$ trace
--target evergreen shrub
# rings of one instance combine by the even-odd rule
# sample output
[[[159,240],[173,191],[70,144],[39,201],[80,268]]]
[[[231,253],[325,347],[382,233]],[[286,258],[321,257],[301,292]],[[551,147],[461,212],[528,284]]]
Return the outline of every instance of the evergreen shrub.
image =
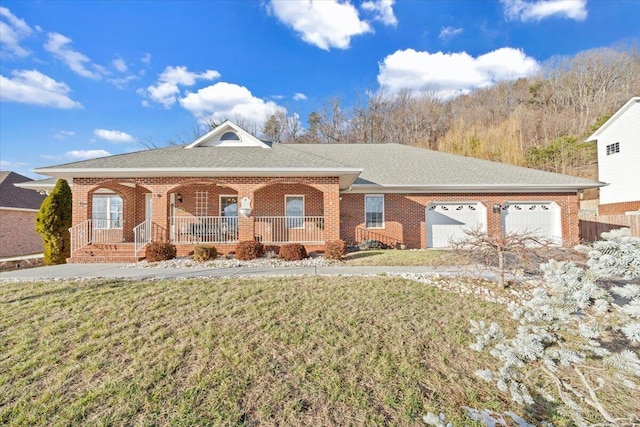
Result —
[[[199,245],[194,248],[193,261],[203,262],[211,260],[216,259],[218,254],[217,249],[213,246]]]
[[[145,253],[145,257],[148,262],[154,262],[167,260],[175,258],[177,253],[175,245],[169,242],[154,241],[149,244],[146,248]]]
[[[326,249],[324,253],[324,258],[327,259],[340,260],[347,252],[347,243],[343,240],[335,240],[333,241],[328,241],[326,244]]]
[[[70,246],[71,248],[69,228],[72,226],[72,195],[70,187],[65,180],[59,178],[53,190],[42,203],[36,218],[35,231],[43,238],[44,250],[44,264],[49,265],[64,264],[70,255]]]
[[[236,247],[235,254],[236,259],[241,260],[250,260],[262,257],[264,254],[264,246],[259,241],[255,240],[249,240],[247,241],[243,241],[238,243]]]
[[[305,259],[308,257],[305,247],[301,244],[297,243],[283,245],[280,249],[279,258],[288,261],[293,261]]]

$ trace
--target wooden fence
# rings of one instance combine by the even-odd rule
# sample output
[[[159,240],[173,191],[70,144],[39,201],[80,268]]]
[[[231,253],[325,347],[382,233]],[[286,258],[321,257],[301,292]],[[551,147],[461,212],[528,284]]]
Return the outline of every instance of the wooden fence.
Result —
[[[580,240],[584,242],[592,242],[600,239],[600,233],[625,227],[630,229],[630,231],[633,236],[640,237],[640,215],[606,215],[604,216],[598,216],[589,220],[579,220],[579,226]]]

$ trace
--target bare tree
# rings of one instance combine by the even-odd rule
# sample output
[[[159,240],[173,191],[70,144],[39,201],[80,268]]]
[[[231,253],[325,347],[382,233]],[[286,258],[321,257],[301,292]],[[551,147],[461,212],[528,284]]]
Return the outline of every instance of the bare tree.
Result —
[[[479,228],[473,228],[465,232],[465,237],[461,239],[454,239],[450,243],[455,255],[468,263],[479,263],[483,267],[495,273],[498,277],[499,286],[505,288],[507,284],[505,278],[508,271],[529,269],[538,264],[541,259],[548,253],[551,241],[530,231],[492,235]]]

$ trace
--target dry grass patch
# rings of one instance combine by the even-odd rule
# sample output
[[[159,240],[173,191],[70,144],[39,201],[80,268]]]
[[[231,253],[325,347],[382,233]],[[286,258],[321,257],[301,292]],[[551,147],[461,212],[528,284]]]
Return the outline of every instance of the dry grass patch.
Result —
[[[346,265],[359,266],[434,266],[449,265],[448,260],[455,261],[452,256],[452,252],[435,250],[398,250],[390,249],[388,250],[369,250],[353,252],[346,255],[344,259]]]
[[[470,351],[469,318],[491,318],[507,323],[503,307],[398,278],[378,277],[322,278],[290,278],[162,281],[137,282],[116,280],[6,284],[0,288],[0,425],[133,425],[213,425],[220,426],[287,425],[424,425],[420,419],[427,411],[444,411],[453,421],[464,421],[460,405],[506,410],[514,407],[503,395],[480,382],[472,373],[492,362],[489,358]]]

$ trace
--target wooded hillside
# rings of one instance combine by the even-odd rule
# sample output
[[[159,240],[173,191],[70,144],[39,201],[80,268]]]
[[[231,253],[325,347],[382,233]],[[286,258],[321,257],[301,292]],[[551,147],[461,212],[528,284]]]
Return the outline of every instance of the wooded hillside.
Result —
[[[575,56],[550,60],[535,77],[508,82],[499,82],[493,86],[451,99],[443,100],[428,92],[403,92],[398,94],[372,93],[361,94],[354,107],[343,107],[339,98],[330,99],[322,110],[311,113],[305,131],[297,117],[288,117],[284,114],[271,116],[262,130],[266,137],[278,142],[337,143],[385,143],[394,142],[584,177],[597,178],[595,143],[584,143],[584,139],[633,96],[640,95],[640,53],[636,47],[620,49],[609,48],[586,51]]]

